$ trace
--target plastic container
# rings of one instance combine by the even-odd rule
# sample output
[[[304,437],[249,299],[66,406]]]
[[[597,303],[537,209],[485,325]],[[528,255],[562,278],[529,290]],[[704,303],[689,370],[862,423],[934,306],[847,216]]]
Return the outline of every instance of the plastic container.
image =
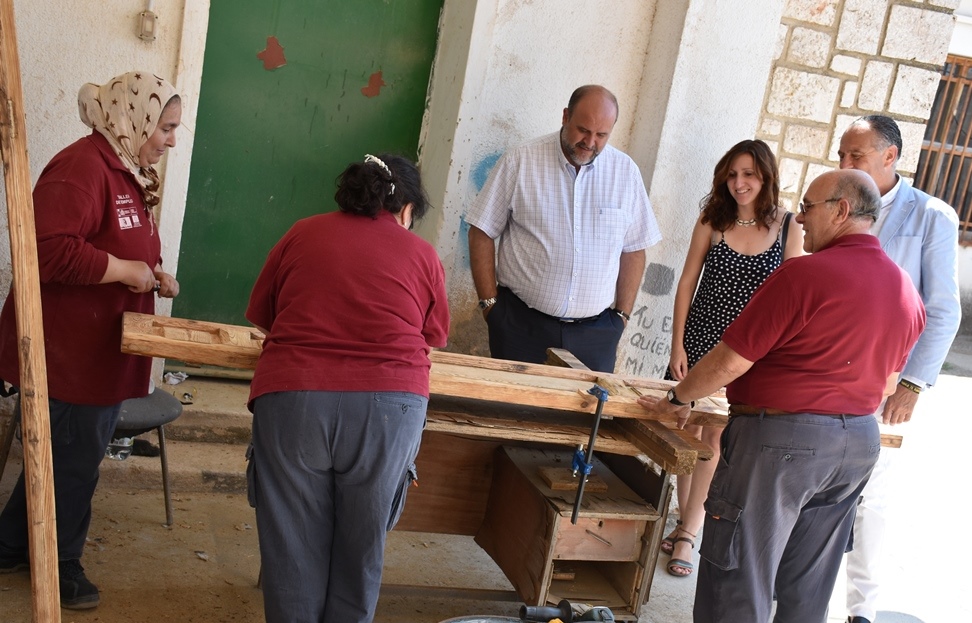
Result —
[[[125,460],[131,455],[133,443],[133,438],[129,437],[111,439],[106,451],[105,458],[116,460]]]

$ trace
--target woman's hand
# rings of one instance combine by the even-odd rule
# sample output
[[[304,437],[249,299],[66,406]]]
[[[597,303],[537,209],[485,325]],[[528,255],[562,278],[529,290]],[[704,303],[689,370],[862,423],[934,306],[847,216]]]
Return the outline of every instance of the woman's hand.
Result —
[[[160,297],[173,298],[179,294],[179,284],[175,277],[161,270],[159,266],[154,272],[154,277],[157,281],[158,289],[158,294]]]
[[[682,345],[673,344],[670,358],[669,367],[673,380],[680,381],[684,379],[688,371],[687,356],[685,349]]]

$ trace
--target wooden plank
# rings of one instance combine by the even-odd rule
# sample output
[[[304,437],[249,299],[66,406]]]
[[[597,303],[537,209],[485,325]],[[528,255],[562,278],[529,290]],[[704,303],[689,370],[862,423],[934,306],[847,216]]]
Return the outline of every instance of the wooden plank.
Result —
[[[508,442],[528,442],[573,447],[589,442],[592,415],[541,409],[529,409],[519,406],[468,400],[434,395],[429,403],[426,430],[452,434],[471,438],[492,439]],[[596,444],[600,451],[629,456],[643,455],[645,451],[630,441],[616,425],[616,421],[602,422]]]
[[[127,312],[123,316],[122,352],[147,356],[169,358],[202,365],[217,365],[225,367],[251,369],[255,368],[261,351],[264,337],[260,331],[253,328],[187,319],[171,318]]]
[[[589,370],[507,361],[439,351],[431,353],[430,389],[434,400],[440,396],[461,398],[572,412],[594,413],[597,399],[586,391],[596,382],[609,389],[610,397],[603,410],[604,416],[675,424],[676,416],[672,414],[662,415],[648,413],[636,402],[639,395],[661,397],[674,382],[595,372]],[[131,354],[178,359],[189,363],[247,369],[255,368],[265,336],[255,328],[186,319],[161,317],[128,312],[123,317],[122,351]],[[727,422],[728,405],[722,392],[698,401],[690,419],[689,424],[724,426]],[[682,473],[689,455],[680,447],[666,447],[663,435],[654,441],[653,448],[664,455],[659,463],[670,467],[674,473]],[[892,437],[881,440],[898,448],[901,441]],[[559,353],[557,359],[564,362],[569,354]]]
[[[538,472],[542,480],[552,491],[576,491],[580,482],[580,474],[575,475],[570,467],[562,466],[558,467],[548,466],[539,466]],[[585,493],[595,492],[602,493],[609,491],[607,483],[597,474],[590,474],[585,483]]]
[[[470,439],[437,432],[427,428],[423,435],[421,447],[416,462],[419,486],[409,488],[403,513],[395,529],[405,531],[468,535],[474,536],[483,522],[492,481],[492,464],[495,451],[504,442],[497,440]]]
[[[474,539],[500,567],[525,603],[536,605],[545,598],[553,569],[550,553],[554,536],[551,529],[555,516],[553,509],[535,490],[516,467],[502,447],[496,451],[493,465],[494,475],[486,511],[482,523]]]
[[[528,364],[434,351],[431,356],[430,390],[432,394],[485,400],[566,411],[594,413],[597,400],[586,391],[600,378],[617,384],[615,390],[624,395],[614,395],[604,406],[604,416],[659,420],[674,423],[677,416],[650,414],[636,403],[639,395],[662,396],[673,383],[535,364]],[[178,359],[190,363],[238,368],[255,368],[264,336],[257,329],[201,321],[126,313],[123,322],[122,351],[131,354]],[[725,425],[727,406],[716,397],[698,402],[689,423],[703,425],[710,424]],[[200,331],[214,337],[213,343],[199,343],[172,330]]]
[[[900,448],[902,445],[903,440],[903,436],[899,435],[881,433],[881,447]]]
[[[659,422],[650,421],[618,420],[618,427],[636,446],[646,449],[646,454],[666,471],[676,475],[691,474],[697,460],[710,460],[714,454],[707,445],[683,431],[669,427]]]
[[[547,348],[547,358],[545,365],[560,367],[564,367],[577,370],[591,370],[572,353],[565,349],[555,348]]]
[[[578,516],[605,519],[638,520],[653,520],[659,517],[658,512],[629,487],[595,456],[593,472],[599,475],[608,485],[608,491],[602,494],[585,492]],[[539,467],[561,465],[567,468],[571,463],[572,455],[567,452],[541,449],[536,447],[503,448],[504,450],[533,488],[550,503],[559,514],[569,518],[572,514],[575,497],[573,492],[562,492],[551,489],[542,479],[539,472]]]
[[[20,370],[21,413],[28,520],[28,538],[31,575],[33,621],[39,623],[60,622],[60,614],[55,511],[48,390],[36,239],[22,89],[13,0],[0,0],[0,155],[3,163],[13,284],[12,293],[17,322],[18,353]]]

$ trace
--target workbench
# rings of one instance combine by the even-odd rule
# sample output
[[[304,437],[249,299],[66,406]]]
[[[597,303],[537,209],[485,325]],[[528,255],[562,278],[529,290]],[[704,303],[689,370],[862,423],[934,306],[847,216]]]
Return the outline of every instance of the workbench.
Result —
[[[473,536],[507,576],[521,601],[534,605],[566,599],[611,607],[619,619],[636,619],[648,597],[672,493],[669,475],[691,473],[698,458],[710,458],[712,452],[694,438],[645,412],[636,402],[639,395],[662,396],[671,383],[593,372],[584,368],[569,353],[553,350],[551,357],[560,367],[506,361],[442,352],[433,352],[427,423],[417,461],[418,486],[410,489],[398,530]],[[263,338],[256,329],[126,313],[122,350],[130,353],[174,358],[188,362],[253,369]],[[575,526],[569,522],[575,494],[570,485],[571,457],[576,446],[588,443],[597,399],[586,392],[596,382],[610,391],[595,445],[596,464]],[[724,422],[726,405],[717,398],[698,404],[691,418],[698,423]]]

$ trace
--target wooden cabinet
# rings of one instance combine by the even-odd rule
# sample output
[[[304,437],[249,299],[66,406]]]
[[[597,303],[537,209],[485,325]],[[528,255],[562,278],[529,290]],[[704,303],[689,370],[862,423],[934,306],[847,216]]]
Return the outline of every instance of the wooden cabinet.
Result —
[[[492,484],[484,519],[475,540],[497,562],[525,602],[535,605],[567,599],[578,602],[609,606],[620,616],[635,618],[647,597],[651,574],[646,567],[654,562],[651,552],[655,523],[662,520],[661,514],[595,457],[593,474],[606,484],[606,491],[586,491],[576,525],[570,522],[576,490],[553,490],[541,473],[552,466],[570,471],[572,453],[535,448],[502,446],[495,452]]]

